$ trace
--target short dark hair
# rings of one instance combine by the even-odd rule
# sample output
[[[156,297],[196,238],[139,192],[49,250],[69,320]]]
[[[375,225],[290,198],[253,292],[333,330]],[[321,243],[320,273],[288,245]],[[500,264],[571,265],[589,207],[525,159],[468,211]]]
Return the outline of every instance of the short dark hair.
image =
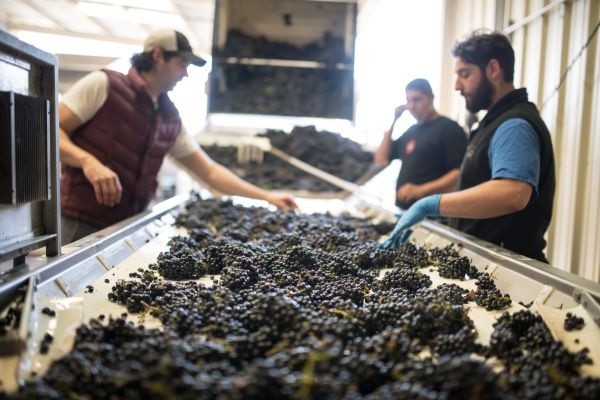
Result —
[[[475,31],[465,40],[456,44],[452,52],[455,57],[459,57],[467,63],[478,65],[483,70],[488,64],[490,60],[495,59],[497,60],[503,72],[506,81],[512,84],[514,77],[514,67],[515,57],[513,48],[510,42],[506,36],[499,32],[489,32]]]
[[[416,90],[424,94],[429,96],[433,96],[433,92],[431,87],[429,83],[426,79],[421,78],[417,78],[408,83],[405,88],[405,91],[412,90]]]
[[[152,70],[154,65],[154,61],[152,56],[152,52],[143,52],[134,54],[130,59],[130,62],[132,66],[136,68],[140,72],[146,72]],[[166,62],[171,58],[179,54],[176,52],[167,51],[163,50],[163,55]]]

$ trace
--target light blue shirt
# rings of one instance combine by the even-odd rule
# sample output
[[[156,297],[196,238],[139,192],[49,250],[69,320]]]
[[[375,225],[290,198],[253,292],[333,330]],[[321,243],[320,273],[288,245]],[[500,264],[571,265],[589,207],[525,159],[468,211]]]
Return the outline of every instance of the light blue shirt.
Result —
[[[530,184],[534,190],[530,201],[537,199],[540,171],[540,152],[541,144],[538,135],[531,124],[525,120],[520,118],[512,118],[502,123],[497,129],[491,140],[488,150],[489,165],[492,179],[506,178],[516,180]]]

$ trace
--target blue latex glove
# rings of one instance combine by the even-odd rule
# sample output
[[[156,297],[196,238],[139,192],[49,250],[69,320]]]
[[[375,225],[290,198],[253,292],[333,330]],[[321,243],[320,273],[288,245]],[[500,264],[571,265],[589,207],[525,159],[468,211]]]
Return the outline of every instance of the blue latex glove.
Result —
[[[399,219],[396,225],[388,237],[379,247],[386,249],[396,248],[398,247],[407,240],[412,232],[409,228],[429,216],[438,217],[440,216],[439,210],[441,195],[439,194],[435,194],[423,198],[414,203]]]

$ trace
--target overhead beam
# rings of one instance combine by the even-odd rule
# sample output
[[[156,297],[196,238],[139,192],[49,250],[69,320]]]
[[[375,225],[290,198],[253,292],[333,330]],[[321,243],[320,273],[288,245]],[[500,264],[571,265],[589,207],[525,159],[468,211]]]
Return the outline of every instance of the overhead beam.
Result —
[[[87,16],[85,17],[97,26],[102,30],[104,34],[109,35],[111,35],[111,31],[100,21],[99,22],[98,18]]]
[[[58,29],[45,28],[33,25],[20,23],[12,23],[9,21],[7,25],[7,29],[12,30],[21,30],[42,33],[59,35],[71,37],[95,40],[106,41],[139,46],[141,44],[139,40],[119,37],[107,37],[106,35],[94,34],[78,32],[57,30]]]
[[[29,0],[21,0],[21,4],[29,8],[45,18],[49,20],[55,24],[57,26],[61,26],[62,22],[56,19],[50,15],[44,12],[40,7],[33,3]]]
[[[552,10],[556,7],[570,0],[556,0],[550,3],[531,14],[516,22],[509,26],[504,30],[504,34],[508,35],[517,30],[525,26],[537,18]]]
[[[68,31],[72,31],[71,29],[65,28],[62,22],[58,20],[51,16],[38,6],[29,0],[21,0],[24,4],[42,15],[57,25],[62,27]],[[111,35],[111,31],[103,24],[96,18],[92,17],[86,15],[85,18],[92,23],[102,30],[103,33],[107,35]]]

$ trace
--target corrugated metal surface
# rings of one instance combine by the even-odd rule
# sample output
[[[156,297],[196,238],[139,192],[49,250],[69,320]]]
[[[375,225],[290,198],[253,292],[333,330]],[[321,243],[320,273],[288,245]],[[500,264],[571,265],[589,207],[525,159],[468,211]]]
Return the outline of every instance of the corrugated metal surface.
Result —
[[[556,159],[557,189],[553,219],[548,235],[548,257],[553,265],[595,281],[600,281],[600,213],[597,208],[600,202],[600,53],[598,36],[594,38],[570,69],[560,89],[555,94],[555,89],[572,60],[576,58],[600,20],[600,0],[574,0],[561,2],[554,0],[446,0],[445,5],[444,52],[441,111],[463,123],[465,119],[464,101],[453,89],[455,77],[453,72],[454,60],[449,53],[453,43],[474,29],[494,27],[498,12],[504,8],[501,30],[548,6],[556,5],[547,12],[509,34],[516,54],[515,87],[527,87],[530,97],[542,110],[542,114],[552,134]]]
[[[50,195],[49,190],[49,152],[48,148],[49,134],[49,102],[43,98],[14,94],[15,106],[15,144],[16,166],[16,203],[26,203],[36,201],[48,200]]]

